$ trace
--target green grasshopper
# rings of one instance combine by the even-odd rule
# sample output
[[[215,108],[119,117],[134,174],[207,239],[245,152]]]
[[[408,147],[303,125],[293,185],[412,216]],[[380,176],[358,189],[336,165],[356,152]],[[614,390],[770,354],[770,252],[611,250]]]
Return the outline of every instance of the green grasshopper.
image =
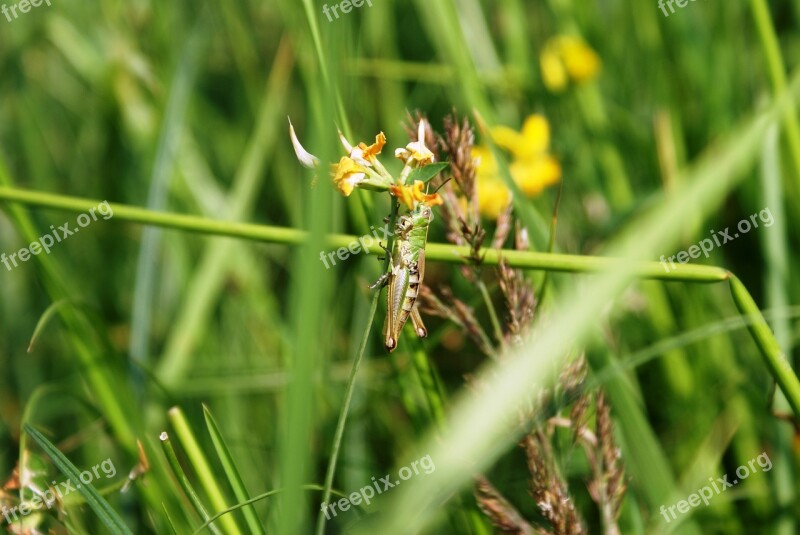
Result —
[[[384,329],[385,348],[390,352],[396,349],[399,336],[406,322],[410,317],[416,333],[420,338],[427,337],[427,332],[417,307],[417,298],[420,285],[424,277],[425,259],[425,248],[429,225],[433,218],[432,208],[420,202],[414,210],[400,217],[397,222],[395,230],[395,241],[391,257],[390,271],[384,275],[379,283],[385,283],[388,279],[387,306],[387,314]]]

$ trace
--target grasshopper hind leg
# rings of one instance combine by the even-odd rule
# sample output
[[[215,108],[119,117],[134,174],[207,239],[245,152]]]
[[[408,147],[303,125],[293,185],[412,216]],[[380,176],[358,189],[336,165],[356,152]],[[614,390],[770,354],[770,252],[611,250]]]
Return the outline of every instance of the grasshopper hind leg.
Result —
[[[428,332],[423,322],[416,303],[415,304],[410,314],[410,318],[413,326],[416,333],[419,338],[426,338],[428,333]]]

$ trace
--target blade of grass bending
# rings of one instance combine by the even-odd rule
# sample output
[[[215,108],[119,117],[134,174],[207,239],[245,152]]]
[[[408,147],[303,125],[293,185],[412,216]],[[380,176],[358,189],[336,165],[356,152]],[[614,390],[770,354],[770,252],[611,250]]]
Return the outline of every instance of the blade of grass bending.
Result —
[[[91,484],[83,483],[80,478],[80,471],[41,433],[29,424],[25,424],[24,429],[37,443],[53,461],[57,468],[75,484],[75,488],[83,495],[88,506],[93,510],[112,533],[127,535],[133,534],[118,514]]]
[[[32,350],[35,342],[41,332],[58,310],[62,306],[70,302],[66,299],[61,299],[50,304],[48,307],[40,317],[35,327],[28,346],[27,351],[29,354]]]
[[[189,425],[181,409],[173,406],[168,412],[168,417],[176,432],[179,442],[185,451],[201,485],[215,510],[222,510],[228,506],[212,472],[211,468]],[[222,520],[222,526],[226,535],[231,535],[241,533],[233,517],[227,517]]]
[[[699,282],[721,282],[727,279],[727,270],[718,267],[693,264],[678,264],[670,271],[666,271],[662,263],[649,261],[632,261],[628,259],[597,256],[587,256],[512,250],[483,249],[479,251],[484,265],[497,265],[502,256],[513,268],[532,269],[579,273],[592,273],[612,269],[616,267],[631,269],[638,278],[674,281]],[[108,203],[117,220],[164,227],[205,234],[293,245],[303,244],[309,235],[304,231],[291,228],[217,220],[191,215],[152,211],[138,207],[115,203]],[[28,205],[52,208],[75,212],[84,212],[97,206],[100,201],[88,199],[0,186],[0,199]],[[465,264],[469,263],[470,247],[441,243],[427,243],[426,248],[426,260]],[[326,236],[326,245],[333,247],[344,247],[357,241],[358,236],[335,234]],[[362,251],[366,254],[382,254],[386,251],[378,245],[364,245]]]
[[[784,394],[795,415],[800,417],[800,383],[775,337],[757,305],[746,288],[736,276],[731,275],[730,284],[733,299],[738,309],[752,321],[748,323],[748,328],[760,351],[766,365]]]
[[[222,535],[218,527],[210,523],[208,514],[199,497],[187,477],[177,458],[169,436],[167,432],[162,432],[159,438],[162,444],[162,447],[168,462],[181,487],[197,512],[206,523],[202,527],[206,526],[216,535]]]
[[[208,430],[220,461],[231,485],[233,489],[236,499],[242,502],[249,499],[249,495],[222,435],[214,418],[207,406],[203,403],[203,410]],[[254,507],[247,505],[242,510],[251,533],[256,534],[266,534],[264,528],[259,520]]]

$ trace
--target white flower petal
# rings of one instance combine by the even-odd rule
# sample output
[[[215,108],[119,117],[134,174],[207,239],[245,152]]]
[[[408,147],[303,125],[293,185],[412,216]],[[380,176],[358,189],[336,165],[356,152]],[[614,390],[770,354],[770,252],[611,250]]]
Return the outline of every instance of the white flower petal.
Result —
[[[418,140],[421,145],[424,146],[425,130],[425,121],[426,120],[422,119],[419,121],[418,130]]]
[[[344,148],[346,153],[351,154],[354,149],[349,143],[340,130],[338,133],[340,141],[342,144]]]
[[[305,150],[299,141],[296,135],[290,118],[289,117],[290,132],[290,136],[296,156],[302,165],[308,168],[315,168],[319,163],[319,158]]]

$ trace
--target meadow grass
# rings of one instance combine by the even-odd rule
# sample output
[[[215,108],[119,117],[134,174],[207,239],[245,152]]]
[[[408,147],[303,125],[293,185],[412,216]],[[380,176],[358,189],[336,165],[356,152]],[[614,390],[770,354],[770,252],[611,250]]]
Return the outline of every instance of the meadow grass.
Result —
[[[586,530],[609,533],[797,532],[796,424],[800,411],[800,384],[796,376],[798,234],[800,195],[800,126],[797,115],[797,10],[790,3],[755,0],[739,5],[693,2],[669,17],[647,4],[571,2],[378,0],[329,22],[320,2],[118,3],[103,0],[91,6],[57,4],[0,24],[0,252],[11,254],[107,198],[114,215],[13,269],[0,268],[0,423],[0,481],[23,480],[0,491],[0,507],[30,502],[39,490],[110,457],[119,469],[112,487],[84,489],[53,509],[24,517],[28,527],[65,526],[68,532],[243,533],[492,533],[492,506],[519,524],[559,532],[535,491],[535,468],[558,466],[549,483],[562,481]],[[395,353],[383,349],[384,296],[368,288],[389,265],[379,244],[326,270],[319,252],[336,250],[398,215],[387,196],[359,190],[344,199],[328,179],[327,164],[311,172],[298,164],[287,134],[289,115],[303,143],[325,163],[340,160],[337,128],[353,143],[386,132],[386,155],[409,142],[402,123],[418,109],[436,130],[450,112],[469,119],[498,164],[499,179],[513,192],[514,217],[527,232],[528,248],[487,248],[498,226],[489,218],[480,269],[469,246],[450,243],[442,209],[437,207],[426,250],[426,285],[434,292],[451,291],[485,331],[490,355],[470,335],[470,325],[427,316],[428,340],[404,334]],[[487,133],[498,124],[518,129],[532,112],[547,116],[562,186],[529,198],[513,178],[514,164]],[[595,430],[599,456],[619,446],[619,467],[602,465],[627,487],[619,497],[592,495],[593,461],[567,429],[552,431],[552,444],[525,461],[538,424],[573,419],[585,395],[601,391],[608,404],[593,397],[585,424]],[[553,36],[580,36],[603,62],[597,78],[556,93],[544,85],[539,57]],[[658,261],[769,206],[776,224],[749,233],[698,261],[667,272]],[[668,523],[658,509],[685,499],[710,478],[726,474],[766,451],[773,467]],[[537,300],[532,326],[514,342],[496,267],[521,268]],[[320,505],[338,500],[428,454],[436,466],[375,498],[327,519]],[[577,394],[536,405],[562,387],[563,370],[582,354],[589,373]]]

